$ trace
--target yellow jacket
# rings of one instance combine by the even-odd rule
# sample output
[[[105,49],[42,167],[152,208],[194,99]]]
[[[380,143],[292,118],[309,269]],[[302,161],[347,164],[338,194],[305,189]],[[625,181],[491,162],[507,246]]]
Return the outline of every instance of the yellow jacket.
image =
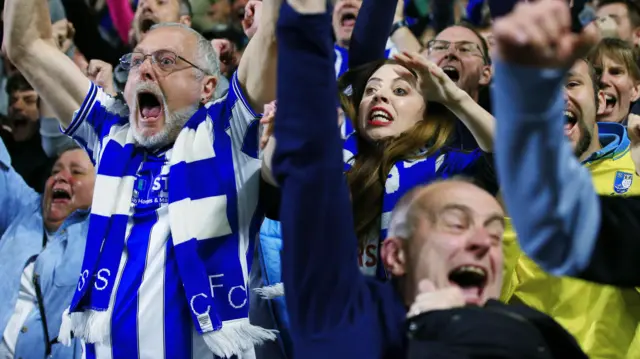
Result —
[[[505,272],[501,300],[507,303],[523,303],[551,316],[573,334],[584,350],[592,358],[627,358],[640,359],[640,295],[636,290],[595,284],[577,279],[552,276],[544,272],[520,250],[509,218],[507,218],[503,247]],[[615,149],[607,151],[607,146],[595,156],[596,160],[583,163],[591,172],[596,190],[599,194],[616,195],[640,195],[640,179],[637,175],[629,150],[628,140],[624,138]],[[634,174],[629,184],[629,177],[622,174]],[[623,183],[624,177],[627,181]]]

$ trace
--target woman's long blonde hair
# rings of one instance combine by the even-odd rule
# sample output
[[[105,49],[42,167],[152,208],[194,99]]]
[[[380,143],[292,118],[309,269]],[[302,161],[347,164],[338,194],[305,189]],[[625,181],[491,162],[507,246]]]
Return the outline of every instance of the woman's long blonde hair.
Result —
[[[340,99],[342,107],[346,114],[351,119],[355,131],[357,150],[352,167],[347,173],[347,180],[351,191],[354,219],[356,232],[360,245],[364,245],[373,233],[377,234],[380,229],[380,220],[387,177],[393,165],[400,160],[408,160],[422,158],[429,156],[441,149],[448,141],[455,128],[454,119],[445,107],[436,103],[428,103],[421,121],[417,122],[413,127],[396,137],[379,140],[374,142],[363,137],[364,130],[358,120],[359,108],[368,79],[383,65],[398,64],[392,60],[378,60],[349,71],[339,79]]]

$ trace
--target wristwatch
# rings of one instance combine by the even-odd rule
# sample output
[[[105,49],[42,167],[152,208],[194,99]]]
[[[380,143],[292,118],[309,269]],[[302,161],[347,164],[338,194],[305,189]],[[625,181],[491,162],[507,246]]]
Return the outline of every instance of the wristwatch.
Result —
[[[409,26],[408,22],[404,19],[393,23],[391,30],[390,35],[391,36],[399,29],[403,27],[409,27]]]

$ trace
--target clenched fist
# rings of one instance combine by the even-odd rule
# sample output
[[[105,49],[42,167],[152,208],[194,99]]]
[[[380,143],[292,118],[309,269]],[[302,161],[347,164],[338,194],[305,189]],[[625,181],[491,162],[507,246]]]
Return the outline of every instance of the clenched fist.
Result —
[[[550,68],[569,68],[577,58],[584,56],[599,41],[599,34],[594,27],[588,27],[580,34],[572,33],[571,28],[571,15],[569,5],[566,0],[540,0],[536,2],[519,3],[510,14],[497,20],[493,26],[493,33],[496,46],[496,55],[503,61],[516,64]]]
[[[106,93],[112,96],[117,96],[113,82],[113,69],[112,65],[107,63],[103,61],[94,59],[90,61],[86,70],[86,76],[93,82],[97,85],[103,88]]]
[[[258,0],[250,0],[245,7],[244,18],[241,23],[245,34],[250,40],[257,31],[261,16],[262,8],[262,1]]]
[[[230,75],[235,69],[238,66],[239,60],[235,45],[227,39],[212,39],[211,43],[219,58],[220,72],[225,76]]]

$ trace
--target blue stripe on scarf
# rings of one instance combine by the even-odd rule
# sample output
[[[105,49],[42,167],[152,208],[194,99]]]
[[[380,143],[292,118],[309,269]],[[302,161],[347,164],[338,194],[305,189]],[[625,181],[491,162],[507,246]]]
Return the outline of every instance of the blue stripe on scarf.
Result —
[[[188,164],[184,162],[174,165],[172,169],[175,168],[175,173],[172,174],[171,180],[184,184],[184,186],[176,187],[175,192],[171,192],[170,196],[172,196],[170,202],[176,202],[186,198],[199,199],[214,196],[225,195],[227,190],[214,176],[219,177],[220,175],[215,172],[211,173],[207,169],[217,168],[220,161],[220,154],[216,153],[216,157],[194,162]],[[189,178],[196,178],[203,173],[209,173],[211,174],[208,177],[202,178],[198,181],[193,181]]]
[[[131,328],[138,328],[138,290],[142,281],[146,263],[146,256],[149,245],[149,239],[148,234],[156,223],[156,219],[149,219],[148,217],[143,219],[134,218],[134,222],[142,222],[133,224],[126,246],[128,255],[121,280],[119,282],[115,300],[113,316],[119,320],[111,320],[113,330],[111,336],[111,342],[116,344],[112,346],[113,354],[114,358],[136,358],[139,352],[138,345],[138,341],[132,341],[124,337],[132,334]],[[128,343],[128,345],[117,345],[118,343]],[[155,217],[155,212],[150,214]],[[125,288],[129,290],[120,290]]]
[[[185,320],[188,316],[189,310],[188,304],[185,304],[185,295],[183,285],[179,285],[175,287],[165,286],[165,290],[163,295],[164,305],[164,338],[172,338],[164,341],[165,349],[165,358],[193,358],[190,352],[193,340],[193,325],[191,320]],[[168,241],[166,245],[166,264],[175,263],[175,250],[171,241]],[[165,269],[165,278],[179,278],[179,274],[177,269],[177,265],[167,265]],[[186,310],[178,310],[183,308]],[[163,300],[159,297],[158,300]]]

